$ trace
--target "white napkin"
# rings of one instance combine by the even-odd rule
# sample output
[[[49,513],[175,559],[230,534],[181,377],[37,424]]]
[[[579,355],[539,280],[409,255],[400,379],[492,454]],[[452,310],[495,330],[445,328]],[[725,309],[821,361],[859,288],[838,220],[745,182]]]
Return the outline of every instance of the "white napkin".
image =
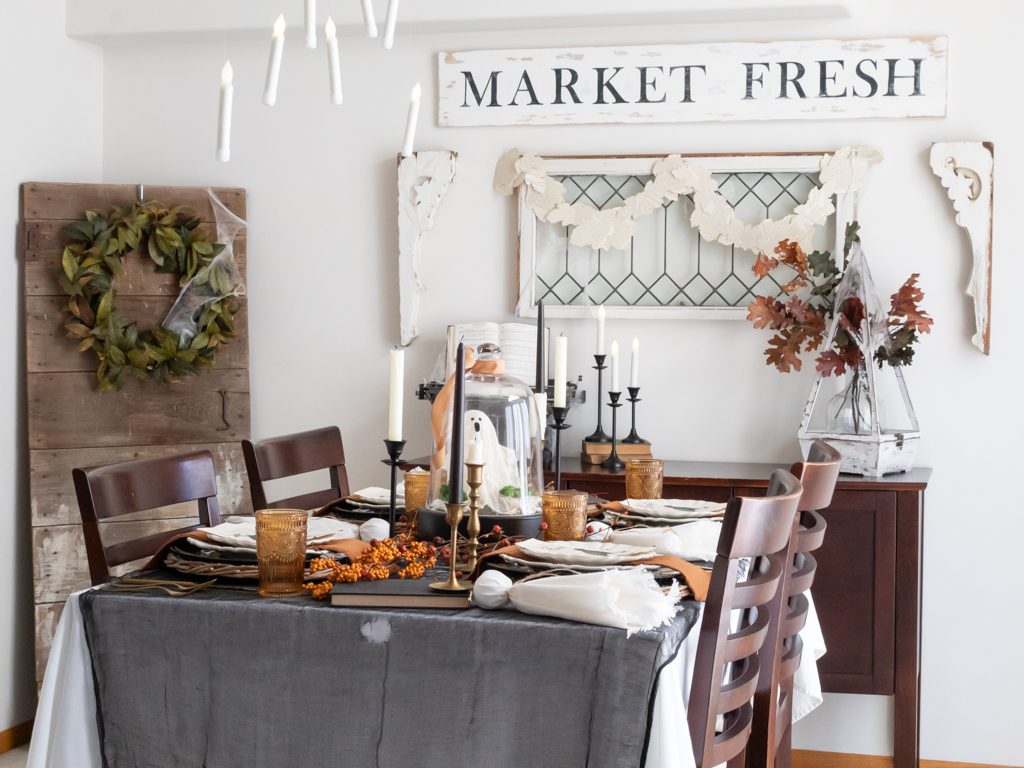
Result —
[[[390,505],[390,489],[375,487],[369,487],[358,491],[351,495],[366,503],[377,505]],[[397,494],[397,502],[404,506],[404,486]]]
[[[620,544],[641,547],[655,547],[658,554],[673,555],[688,561],[714,562],[717,553],[717,549],[723,523],[719,520],[698,519],[687,523],[667,528],[636,528],[612,532],[609,537],[609,541]]]
[[[190,538],[189,541],[202,548],[213,549],[239,549],[256,550],[256,540],[255,518],[232,516],[228,521],[204,530],[212,543],[205,542]],[[307,523],[307,545],[313,545],[333,540],[356,538],[359,533],[359,528],[356,524],[327,517],[309,517]]]
[[[724,513],[727,505],[723,503],[710,502],[695,500],[663,499],[627,499],[621,503],[632,513],[641,516],[656,517],[670,519],[684,519],[710,517]]]
[[[508,591],[513,582],[507,575],[497,570],[491,569],[481,574],[474,583],[472,593],[472,602],[480,607],[490,610],[500,609],[509,604]]]
[[[611,566],[648,558],[656,555],[656,548],[652,546],[633,546],[600,541],[544,541],[529,539],[518,543],[519,549],[526,554],[543,562],[571,565],[602,566]]]
[[[389,537],[390,531],[390,527],[388,522],[379,518],[371,518],[358,527],[358,538],[365,542],[370,542],[375,539],[381,540]]]
[[[648,571],[638,568],[554,577],[517,582],[506,591],[513,607],[525,613],[563,618],[588,623],[625,629],[628,635],[644,630],[653,629],[666,623],[677,613],[680,598],[678,586],[675,582],[667,596]]]

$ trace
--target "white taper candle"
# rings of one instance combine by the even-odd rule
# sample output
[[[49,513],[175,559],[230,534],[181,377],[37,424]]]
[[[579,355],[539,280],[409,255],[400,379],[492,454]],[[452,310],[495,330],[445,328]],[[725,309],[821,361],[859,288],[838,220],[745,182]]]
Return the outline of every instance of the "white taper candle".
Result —
[[[374,38],[378,35],[372,4],[372,0],[361,0],[362,11],[366,30],[366,36],[370,38]]]
[[[408,157],[412,155],[421,97],[421,86],[418,82],[412,90],[402,151],[401,153],[403,157]]]
[[[315,49],[317,44],[316,35],[316,0],[304,0],[305,46],[310,49]]]
[[[595,355],[604,355],[605,337],[605,309],[603,304],[599,306],[597,313],[597,320],[598,324],[597,329],[597,346]]]
[[[265,105],[274,106],[276,102],[277,90],[284,40],[284,35],[286,26],[283,14],[280,14],[274,25],[271,51],[262,101]]]
[[[547,397],[546,393],[534,393],[536,408],[536,417],[531,409],[531,434],[536,434],[538,426],[541,428],[540,438],[543,442],[544,436],[544,428],[546,427],[547,407]]]
[[[621,392],[619,385],[619,347],[616,340],[611,344],[610,369],[610,379],[609,392]]]
[[[628,386],[635,388],[639,387],[639,340],[635,337],[632,344],[631,366],[630,385]]]
[[[391,49],[393,44],[395,27],[397,18],[399,0],[389,0],[386,14],[384,34],[382,40],[382,46],[386,49]]]
[[[218,118],[217,155],[217,160],[221,162],[228,162],[230,158],[230,140],[233,99],[233,86],[232,82],[233,72],[229,61],[226,61],[222,71]]]
[[[560,408],[564,408],[566,404],[567,337],[563,334],[555,339],[554,385],[553,400],[554,407]]]
[[[478,438],[469,441],[466,445],[464,464],[476,464],[481,465],[485,463],[484,458],[484,446],[481,440]]]
[[[331,102],[336,105],[341,105],[343,101],[338,44],[335,24],[329,16],[325,25],[326,42],[328,49]]]
[[[402,441],[403,402],[404,374],[404,349],[392,349],[390,355],[390,394],[388,439],[392,441]]]

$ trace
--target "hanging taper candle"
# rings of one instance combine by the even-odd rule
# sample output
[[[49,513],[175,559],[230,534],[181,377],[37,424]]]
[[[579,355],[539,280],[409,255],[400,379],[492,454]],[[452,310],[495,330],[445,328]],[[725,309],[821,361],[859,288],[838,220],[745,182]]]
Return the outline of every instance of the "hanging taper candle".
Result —
[[[382,46],[386,49],[392,48],[399,4],[399,0],[389,0],[386,16],[384,35],[382,39]]]
[[[315,49],[317,44],[316,35],[316,0],[304,0],[305,46],[310,49]]]
[[[232,82],[233,72],[229,61],[227,61],[222,69],[218,121],[217,150],[217,159],[221,162],[228,162],[230,158],[230,139],[233,96],[233,86]]]
[[[366,36],[370,38],[375,38],[378,34],[371,0],[361,0],[362,11],[366,30]]]
[[[326,40],[328,49],[328,55],[331,101],[334,105],[341,105],[343,101],[338,44],[335,25],[332,19],[328,17],[325,27]]]
[[[407,122],[402,151],[402,157],[408,157],[412,155],[420,105],[421,93],[421,87],[418,81],[411,92],[409,109],[407,117]]]
[[[269,60],[264,92],[262,101],[265,105],[272,106],[276,103],[277,88],[284,42],[284,35],[286,26],[283,14],[280,14],[274,25],[271,54]]]

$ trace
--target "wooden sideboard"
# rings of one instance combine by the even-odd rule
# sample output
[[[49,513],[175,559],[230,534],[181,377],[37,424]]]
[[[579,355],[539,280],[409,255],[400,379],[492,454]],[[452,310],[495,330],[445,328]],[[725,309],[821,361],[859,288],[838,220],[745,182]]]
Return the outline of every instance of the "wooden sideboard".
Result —
[[[916,468],[909,472],[875,479],[841,474],[831,506],[822,511],[828,526],[823,546],[815,552],[818,568],[812,592],[828,651],[818,662],[824,692],[895,695],[894,768],[917,768],[919,761],[919,734],[922,546],[924,492],[932,470]],[[663,497],[724,501],[735,495],[764,495],[771,472],[780,465],[665,461]],[[625,498],[625,471],[613,472],[566,457],[561,465],[563,487],[582,490],[611,501]]]

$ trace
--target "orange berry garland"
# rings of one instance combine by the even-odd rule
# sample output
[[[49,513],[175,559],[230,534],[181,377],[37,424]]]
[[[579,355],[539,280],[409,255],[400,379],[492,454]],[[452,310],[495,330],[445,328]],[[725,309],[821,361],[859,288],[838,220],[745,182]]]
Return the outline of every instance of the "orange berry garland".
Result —
[[[330,570],[325,581],[307,583],[302,586],[315,598],[324,599],[331,593],[333,583],[351,583],[360,579],[377,580],[390,578],[392,565],[394,566],[400,578],[419,578],[423,576],[427,568],[432,568],[436,561],[436,548],[424,542],[397,543],[391,539],[372,540],[369,549],[349,564],[342,564],[328,558],[314,558],[309,567],[312,573]],[[404,567],[398,567],[397,561],[404,561]]]

